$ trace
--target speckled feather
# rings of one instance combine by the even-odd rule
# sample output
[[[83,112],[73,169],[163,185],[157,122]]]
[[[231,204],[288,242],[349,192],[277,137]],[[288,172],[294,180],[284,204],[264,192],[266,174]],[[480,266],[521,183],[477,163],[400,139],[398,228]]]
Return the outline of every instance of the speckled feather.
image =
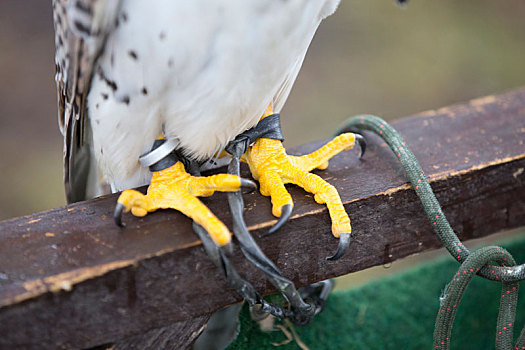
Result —
[[[152,3],[139,0],[83,0],[55,0],[53,4],[55,13],[57,78],[61,127],[65,137],[65,180],[70,202],[106,193],[108,185],[115,191],[144,184],[151,178],[148,169],[140,165],[138,157],[149,150],[159,131],[169,138],[176,138],[189,155],[201,159],[211,157],[239,133],[256,124],[268,104],[272,102],[276,111],[281,109],[297,76],[308,47],[321,20],[335,11],[340,0],[226,0],[222,1],[200,0],[158,0]]]
[[[68,202],[73,202],[86,199],[94,195],[87,193],[89,172],[93,165],[90,160],[90,144],[85,139],[86,101],[90,86],[94,64],[98,56],[102,52],[105,40],[112,27],[111,19],[115,17],[120,5],[120,0],[52,0],[55,35],[55,55],[58,113],[59,126],[64,138],[64,180]],[[99,193],[103,192],[104,184],[100,182],[91,180]]]

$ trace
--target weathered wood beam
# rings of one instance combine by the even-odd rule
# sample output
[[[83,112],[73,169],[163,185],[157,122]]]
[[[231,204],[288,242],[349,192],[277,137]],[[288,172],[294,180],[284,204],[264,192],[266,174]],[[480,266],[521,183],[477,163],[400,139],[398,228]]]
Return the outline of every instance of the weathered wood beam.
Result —
[[[79,348],[111,343],[123,344],[169,338],[169,334],[189,334],[205,321],[210,312],[239,300],[239,296],[229,288],[218,270],[207,258],[199,240],[192,232],[190,220],[177,212],[159,211],[140,219],[126,215],[127,228],[121,230],[112,223],[112,212],[117,197],[113,195],[36,214],[0,222],[0,348]],[[427,112],[392,123],[406,140],[426,172],[452,226],[463,240],[479,237],[525,224],[525,88],[498,96],[490,96],[464,104]],[[416,253],[441,246],[425,217],[418,199],[408,184],[400,164],[380,139],[367,134],[370,145],[365,158],[359,162],[356,149],[337,156],[326,170],[317,172],[337,188],[352,219],[355,236],[349,253],[336,263],[324,260],[336,249],[337,241],[330,233],[330,221],[325,207],[315,203],[312,196],[293,186],[289,187],[295,202],[294,215],[280,232],[258,241],[262,248],[288,278],[300,286],[392,261]],[[274,223],[268,199],[255,193],[245,196],[247,223],[256,238]],[[258,271],[245,260],[237,249],[233,264],[263,294],[275,292]],[[204,202],[227,224],[231,224],[225,194],[216,194]],[[294,149],[292,153],[301,154],[312,150],[322,143],[316,143]],[[186,320],[201,316],[192,326]]]

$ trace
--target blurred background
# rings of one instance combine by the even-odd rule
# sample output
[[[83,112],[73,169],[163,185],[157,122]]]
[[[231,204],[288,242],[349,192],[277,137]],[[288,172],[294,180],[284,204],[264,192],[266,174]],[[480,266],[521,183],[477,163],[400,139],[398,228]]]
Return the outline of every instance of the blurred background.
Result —
[[[313,42],[305,63],[282,115],[282,121],[287,146],[294,146],[329,137],[345,118],[358,113],[373,113],[390,120],[490,94],[499,93],[525,85],[525,3],[521,0],[494,1],[490,0],[412,0],[406,8],[397,7],[394,0],[344,0],[336,14],[322,24]],[[0,220],[54,208],[66,204],[62,181],[62,138],[57,125],[56,98],[54,78],[54,49],[51,1],[33,0],[0,0],[0,150]],[[354,274],[339,281],[339,289],[355,286],[438,255],[439,251],[398,261],[390,271],[378,267]],[[485,245],[503,237],[499,234],[477,243]],[[503,236],[523,234],[523,230],[515,230]]]
[[[296,84],[282,115],[286,144],[292,146],[328,137],[344,119],[351,115],[364,112],[381,115],[389,120],[485,95],[502,92],[525,84],[525,2],[518,0],[495,1],[485,0],[412,0],[405,9],[396,6],[394,0],[345,0],[335,14],[322,24],[314,40]],[[54,76],[54,49],[51,1],[31,0],[1,0],[0,5],[0,149],[0,178],[2,186],[0,193],[0,219],[41,211],[66,204],[62,183],[62,137],[58,130]]]

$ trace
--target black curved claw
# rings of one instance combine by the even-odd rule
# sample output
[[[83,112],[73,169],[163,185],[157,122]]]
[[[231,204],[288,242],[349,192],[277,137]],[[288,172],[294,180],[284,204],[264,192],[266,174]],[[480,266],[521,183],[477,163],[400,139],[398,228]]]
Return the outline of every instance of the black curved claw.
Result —
[[[257,185],[253,181],[243,178],[241,178],[241,183],[240,187],[247,190],[245,193],[250,193],[257,189]]]
[[[287,222],[291,215],[293,207],[291,204],[284,204],[281,210],[281,215],[278,220],[276,224],[265,234],[262,236],[265,237],[274,233],[279,229]]]
[[[366,150],[367,143],[365,138],[360,134],[354,133],[356,141],[359,143],[361,150],[360,157],[359,155],[360,160],[364,155]]]
[[[113,217],[115,222],[117,226],[121,227],[125,227],[125,225],[122,221],[122,215],[125,209],[125,205],[119,202],[117,202],[117,204],[115,208]]]
[[[338,248],[336,252],[333,256],[325,258],[328,260],[331,261],[335,261],[339,259],[342,255],[344,255],[349,246],[351,233],[341,233],[339,239],[339,243]]]

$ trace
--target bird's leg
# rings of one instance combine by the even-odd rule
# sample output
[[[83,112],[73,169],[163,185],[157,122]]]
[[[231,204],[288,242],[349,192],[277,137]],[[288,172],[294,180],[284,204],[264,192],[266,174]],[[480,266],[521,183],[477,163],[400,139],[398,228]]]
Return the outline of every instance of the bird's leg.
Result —
[[[175,164],[159,171],[153,171],[151,182],[146,195],[134,190],[126,190],[120,195],[115,212],[115,221],[121,225],[121,213],[130,211],[133,215],[141,217],[152,211],[169,208],[177,210],[194,220],[198,224],[205,228],[217,246],[227,245],[231,240],[231,234],[229,230],[197,197],[202,196],[211,196],[215,191],[230,192],[238,191],[242,187],[247,187],[253,190],[257,186],[252,182],[234,175],[222,174],[205,177],[192,176],[186,172],[184,165],[179,160]]]
[[[338,136],[315,152],[299,157],[287,155],[281,141],[275,139],[259,138],[249,149],[242,158],[248,163],[253,177],[259,181],[261,194],[271,197],[273,214],[280,218],[277,224],[271,229],[269,233],[275,232],[290,217],[293,206],[293,200],[284,185],[290,183],[297,185],[309,192],[314,194],[314,199],[318,203],[327,205],[332,222],[332,232],[335,238],[340,238],[340,244],[337,253],[329,259],[334,260],[339,258],[344,252],[348,246],[351,232],[350,218],[346,212],[336,189],[317,175],[309,172],[314,169],[326,169],[330,158],[344,150],[353,148],[357,140],[360,145],[363,153],[365,146],[364,138],[360,135],[352,133],[345,133]],[[271,105],[264,114],[263,118],[273,114]]]

